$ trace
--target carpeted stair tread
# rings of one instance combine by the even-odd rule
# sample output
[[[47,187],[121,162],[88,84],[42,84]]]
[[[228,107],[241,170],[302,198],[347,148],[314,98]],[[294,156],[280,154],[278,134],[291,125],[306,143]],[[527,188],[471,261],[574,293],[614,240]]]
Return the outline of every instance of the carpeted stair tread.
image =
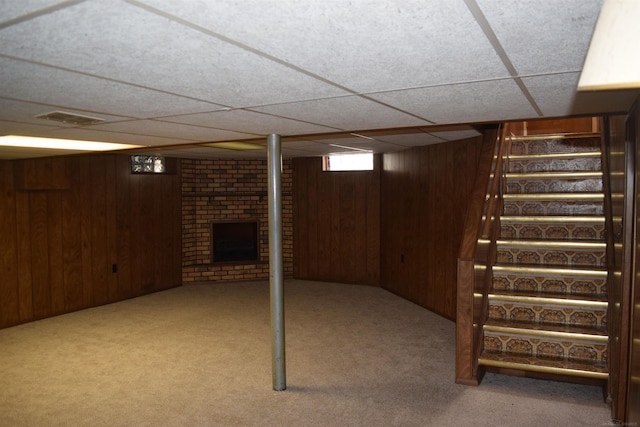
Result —
[[[506,182],[506,186],[505,190],[507,194],[561,193],[587,193],[602,192],[602,186],[603,184],[601,171],[535,171],[533,172],[519,172],[515,173],[511,172],[505,174]]]
[[[497,261],[502,264],[522,265],[524,264],[554,267],[602,267],[606,265],[606,255],[604,243],[587,244],[584,242],[569,241],[561,242],[547,242],[542,240],[528,242],[516,241],[501,241],[497,242]]]

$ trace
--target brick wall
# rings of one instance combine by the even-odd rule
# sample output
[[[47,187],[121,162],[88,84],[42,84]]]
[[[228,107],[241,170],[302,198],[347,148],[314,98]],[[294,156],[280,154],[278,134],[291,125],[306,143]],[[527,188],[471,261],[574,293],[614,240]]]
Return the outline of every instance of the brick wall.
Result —
[[[182,253],[183,257],[182,278],[183,284],[198,282],[258,279],[267,279],[269,275],[268,230],[268,178],[267,161],[249,159],[237,160],[181,159],[182,187]],[[221,220],[259,220],[259,262],[252,262],[213,264],[211,257],[211,222]],[[284,161],[282,179],[283,255],[284,273],[285,277],[293,277],[293,251],[292,176],[291,161]]]

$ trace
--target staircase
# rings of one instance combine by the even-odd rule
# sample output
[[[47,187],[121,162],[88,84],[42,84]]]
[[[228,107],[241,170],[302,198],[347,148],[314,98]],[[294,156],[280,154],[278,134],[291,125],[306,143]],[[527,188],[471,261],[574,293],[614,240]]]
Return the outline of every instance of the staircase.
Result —
[[[492,266],[492,286],[488,298],[488,317],[483,326],[483,348],[477,364],[500,370],[511,370],[541,373],[548,377],[576,377],[607,380],[607,351],[608,345],[605,249],[603,205],[604,200],[599,136],[592,134],[573,134],[563,137],[514,137],[505,159],[507,171],[503,185],[504,201],[500,224],[500,236],[496,243],[497,262]]]

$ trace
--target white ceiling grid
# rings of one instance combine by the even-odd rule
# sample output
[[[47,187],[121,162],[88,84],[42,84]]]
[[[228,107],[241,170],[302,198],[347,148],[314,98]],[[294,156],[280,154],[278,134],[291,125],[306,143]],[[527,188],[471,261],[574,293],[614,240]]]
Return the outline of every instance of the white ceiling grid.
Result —
[[[263,139],[270,132],[285,136],[284,156],[317,155],[356,148],[384,152],[449,140],[452,135],[464,137],[478,135],[467,124],[571,115],[577,81],[603,0],[362,0],[347,2],[340,0],[184,0],[28,0],[19,2],[0,0],[0,134],[20,134],[143,144],[155,151],[167,146],[231,140]],[[77,127],[33,118],[56,109],[106,119],[100,124]],[[170,155],[253,157],[266,155],[262,152],[232,152],[210,148],[183,147]],[[464,125],[453,135],[430,125]],[[0,149],[0,159],[17,156]],[[332,138],[319,135],[333,132],[343,133]],[[368,138],[353,138],[349,133],[356,132]],[[398,129],[395,134],[375,130]]]

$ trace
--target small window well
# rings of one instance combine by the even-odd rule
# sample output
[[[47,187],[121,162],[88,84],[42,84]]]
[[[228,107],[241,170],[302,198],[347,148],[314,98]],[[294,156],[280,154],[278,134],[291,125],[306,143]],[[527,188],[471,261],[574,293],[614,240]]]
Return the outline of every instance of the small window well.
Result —
[[[359,153],[357,154],[334,154],[323,157],[323,171],[357,171],[374,170],[374,157],[373,153]]]

